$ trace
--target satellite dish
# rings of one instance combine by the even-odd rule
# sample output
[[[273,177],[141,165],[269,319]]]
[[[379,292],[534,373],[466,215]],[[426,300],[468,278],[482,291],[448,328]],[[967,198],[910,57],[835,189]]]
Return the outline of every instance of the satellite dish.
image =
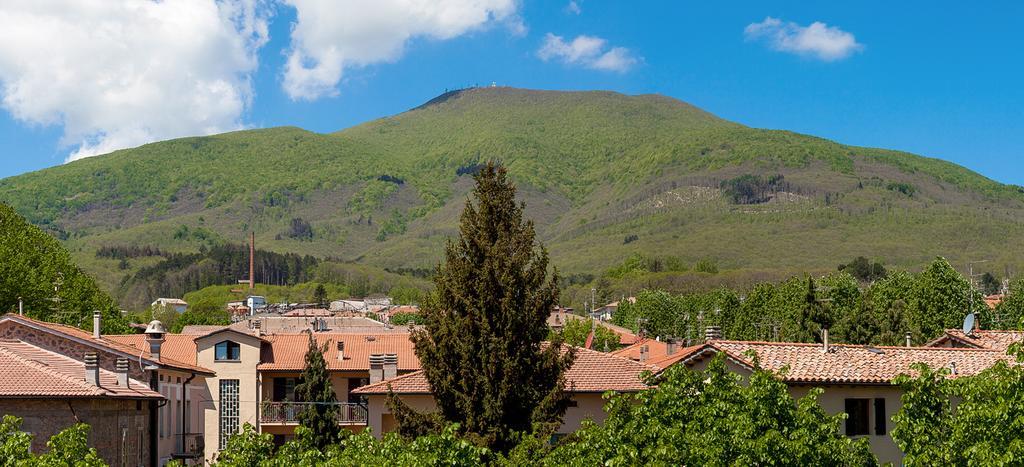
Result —
[[[965,335],[970,335],[974,329],[975,321],[975,313],[970,313],[965,316],[963,324],[962,331]]]

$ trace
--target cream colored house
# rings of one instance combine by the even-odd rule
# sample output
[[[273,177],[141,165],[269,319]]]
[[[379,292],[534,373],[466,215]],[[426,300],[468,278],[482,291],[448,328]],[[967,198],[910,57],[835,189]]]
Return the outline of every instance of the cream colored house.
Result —
[[[756,354],[762,368],[778,373],[780,378],[788,384],[792,397],[802,397],[815,387],[824,388],[818,402],[827,413],[847,413],[843,429],[847,436],[868,439],[873,452],[881,463],[900,464],[903,456],[891,436],[892,418],[901,407],[902,390],[892,383],[898,375],[912,373],[911,365],[922,362],[934,368],[951,368],[951,377],[974,375],[1002,360],[1008,360],[1006,348],[986,347],[962,348],[940,347],[910,347],[735,341],[717,339],[713,338],[700,345],[679,349],[649,342],[638,343],[636,348],[622,349],[619,353],[641,359],[649,352],[638,352],[641,346],[659,346],[656,355],[649,362],[664,369],[674,365],[682,365],[695,370],[703,370],[712,357],[723,353],[729,370],[747,376],[756,368],[750,354]]]
[[[556,433],[560,435],[566,435],[578,429],[583,420],[588,419],[600,422],[605,418],[603,393],[610,391],[624,393],[640,391],[647,388],[641,377],[645,371],[657,371],[655,367],[605,353],[578,347],[576,358],[566,375],[567,390],[570,396],[569,406],[563,417],[563,423]],[[395,418],[386,405],[388,391],[394,392],[404,403],[421,412],[430,412],[438,410],[423,370],[388,379],[352,391],[367,398],[368,426],[377,437],[397,429]]]

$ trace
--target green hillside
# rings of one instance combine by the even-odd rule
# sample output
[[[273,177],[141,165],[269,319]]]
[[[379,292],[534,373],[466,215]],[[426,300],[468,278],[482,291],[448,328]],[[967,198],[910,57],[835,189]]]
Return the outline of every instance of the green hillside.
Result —
[[[982,258],[990,271],[1020,270],[1021,262],[1010,247],[1024,241],[1024,197],[1018,187],[999,184],[955,164],[901,152],[855,147],[792,132],[755,129],[729,122],[680,101],[657,95],[628,96],[610,92],[559,92],[492,87],[450,92],[407,112],[330,134],[317,134],[295,128],[272,128],[158,142],[0,181],[0,199],[65,242],[79,263],[125,303],[124,283],[137,285],[133,275],[164,260],[158,256],[138,256],[126,261],[95,254],[101,247],[158,246],[163,255],[194,252],[220,244],[242,244],[252,229],[260,249],[403,271],[429,269],[439,260],[445,239],[452,235],[477,163],[500,159],[509,169],[556,267],[584,283],[638,254],[662,265],[616,275],[611,282],[623,293],[651,284],[681,290],[775,278],[794,272],[826,271],[861,254],[898,267],[916,269],[941,254],[955,265]],[[693,271],[699,261],[720,271],[716,274]]]
[[[97,286],[95,281],[73,264],[69,254],[58,242],[27,222],[9,207],[0,202],[0,313],[18,312],[20,302],[25,314],[34,318],[92,329],[93,310],[99,310],[104,314],[103,332],[126,332],[128,328],[111,297]]]

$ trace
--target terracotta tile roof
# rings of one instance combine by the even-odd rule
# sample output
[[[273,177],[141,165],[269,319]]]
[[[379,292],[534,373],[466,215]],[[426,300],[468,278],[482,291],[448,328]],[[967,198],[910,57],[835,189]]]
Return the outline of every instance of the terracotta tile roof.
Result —
[[[320,308],[302,308],[298,309],[294,309],[282,314],[282,316],[291,317],[318,317],[333,316],[332,312],[326,309]]]
[[[1008,350],[1009,346],[1018,342],[1024,341],[1024,331],[1004,330],[975,330],[970,335],[966,335],[959,329],[947,329],[942,336],[933,340],[925,345],[929,347],[939,347],[960,344],[973,347],[990,349],[1004,351]]]
[[[117,375],[105,369],[100,369],[100,387],[85,382],[85,367],[84,362],[21,341],[4,339],[0,341],[0,398],[92,397],[106,397],[140,399],[162,399],[162,395],[149,389],[146,384],[129,378],[128,387],[117,385]]]
[[[363,334],[316,333],[316,340],[319,345],[329,344],[324,356],[330,370],[369,371],[369,355],[374,354],[396,354],[398,358],[398,371],[411,371],[420,369],[420,365],[414,351],[413,344],[407,333]],[[308,334],[282,334],[263,336],[268,345],[263,346],[258,370],[301,370],[304,366],[305,356],[308,346]],[[339,360],[338,342],[344,342],[344,360]]]
[[[93,334],[75,327],[59,324],[45,322],[14,314],[7,314],[0,318],[0,322],[7,320],[32,327],[43,329],[56,334],[85,342],[92,345],[100,347],[112,352],[124,354],[161,366],[174,369],[199,372],[212,375],[212,371],[194,364],[176,360],[167,355],[161,355],[159,362],[148,357],[148,349],[141,349],[114,340],[109,337],[121,335],[104,335],[98,340],[93,338]]]
[[[161,358],[165,357],[173,360],[192,364],[196,364],[197,356],[197,347],[194,340],[196,336],[184,334],[165,334],[165,340],[161,347]],[[104,337],[112,341],[133,347],[138,351],[149,352],[149,345],[145,340],[145,335],[141,334],[129,334],[127,335],[108,335]]]
[[[752,369],[753,361],[746,353],[751,350],[758,356],[762,368],[775,372],[788,368],[782,379],[794,383],[880,384],[891,383],[898,375],[912,373],[910,366],[915,363],[924,363],[934,368],[955,366],[956,374],[950,377],[974,375],[1001,360],[1012,361],[1004,352],[986,349],[941,348],[937,347],[896,347],[884,346],[876,347],[834,344],[826,354],[821,344],[758,342],[714,340],[687,352],[688,356],[680,360],[685,364],[690,364],[723,351],[731,361]]]
[[[566,383],[572,393],[602,393],[608,391],[635,392],[648,388],[641,379],[642,374],[647,371],[654,373],[658,368],[606,353],[577,347],[576,359],[566,374]],[[361,394],[387,394],[390,389],[397,394],[430,394],[430,387],[424,372],[418,371],[356,389],[352,393]]]
[[[1004,295],[1000,293],[985,296],[983,299],[985,303],[989,309],[994,309],[1000,304],[1001,304],[1004,299]]]

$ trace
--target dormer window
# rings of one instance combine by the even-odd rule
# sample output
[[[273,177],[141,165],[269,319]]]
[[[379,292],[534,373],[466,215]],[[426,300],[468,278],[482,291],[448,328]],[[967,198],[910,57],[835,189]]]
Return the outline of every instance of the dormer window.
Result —
[[[240,360],[240,346],[238,343],[231,341],[223,341],[215,345],[215,361],[236,361]]]

